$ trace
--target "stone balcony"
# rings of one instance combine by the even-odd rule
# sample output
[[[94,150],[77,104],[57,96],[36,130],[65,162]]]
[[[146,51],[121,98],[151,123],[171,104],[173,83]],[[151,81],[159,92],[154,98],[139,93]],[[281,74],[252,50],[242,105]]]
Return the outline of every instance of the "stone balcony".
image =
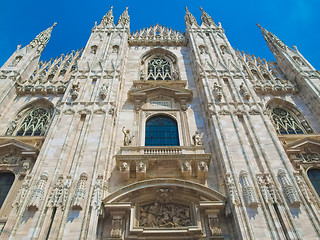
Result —
[[[207,178],[208,169],[211,156],[211,154],[205,153],[203,146],[189,146],[185,147],[181,146],[147,146],[131,147],[125,146],[127,147],[121,147],[119,153],[115,156],[116,158],[121,177],[124,180],[132,180],[136,179],[139,180],[157,177],[170,177],[190,179],[195,179],[203,181]]]

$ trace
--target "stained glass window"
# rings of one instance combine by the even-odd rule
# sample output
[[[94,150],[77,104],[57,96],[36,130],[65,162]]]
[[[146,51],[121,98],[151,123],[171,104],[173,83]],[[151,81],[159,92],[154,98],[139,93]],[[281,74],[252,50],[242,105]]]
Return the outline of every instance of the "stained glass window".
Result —
[[[17,132],[17,136],[41,136],[45,135],[47,128],[47,127],[50,122],[52,116],[48,109],[41,108],[35,108],[30,111],[27,115],[22,122],[18,131]]]
[[[307,173],[310,180],[313,185],[313,186],[320,197],[320,170],[318,169],[309,169]]]
[[[170,117],[162,115],[158,115],[149,119],[146,123],[145,145],[146,146],[179,146],[179,140],[177,122],[173,119]]]
[[[284,109],[280,108],[273,108],[271,114],[272,119],[274,123],[278,133],[283,134],[303,134],[306,132],[305,130],[299,121],[300,120],[297,120],[295,116]]]
[[[170,65],[169,62],[164,59],[160,58],[153,58],[148,64],[148,75],[147,79],[150,80],[172,80],[171,73]]]
[[[11,187],[13,183],[15,178],[14,174],[10,173],[0,173],[0,208],[1,208]]]

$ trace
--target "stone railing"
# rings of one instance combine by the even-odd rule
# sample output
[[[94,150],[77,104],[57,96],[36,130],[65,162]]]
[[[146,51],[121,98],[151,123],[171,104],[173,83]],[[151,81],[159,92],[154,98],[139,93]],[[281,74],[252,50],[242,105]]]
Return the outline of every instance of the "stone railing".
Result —
[[[200,146],[189,146],[185,147],[181,146],[140,146],[138,147],[121,147],[119,156],[120,155],[171,155],[192,154],[204,154],[204,147]]]

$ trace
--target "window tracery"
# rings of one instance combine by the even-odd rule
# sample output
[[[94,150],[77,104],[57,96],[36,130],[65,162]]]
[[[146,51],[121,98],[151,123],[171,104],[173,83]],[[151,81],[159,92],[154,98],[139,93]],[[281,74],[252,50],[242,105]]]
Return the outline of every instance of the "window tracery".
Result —
[[[170,117],[163,115],[157,115],[155,116],[150,118],[146,123],[145,144],[145,146],[179,146],[179,138],[177,122],[173,119]]]
[[[299,121],[294,115],[294,114],[282,108],[276,107],[272,109],[271,114],[272,119],[278,133],[281,134],[303,134],[307,132]]]
[[[45,135],[48,125],[49,124],[52,117],[52,112],[48,109],[40,107],[36,108],[34,108],[29,111],[26,116],[21,123],[19,128],[17,131],[16,135],[19,136],[41,136]]]
[[[150,80],[172,80],[171,72],[171,68],[170,63],[166,60],[162,58],[153,58],[148,64],[148,74],[147,79]]]

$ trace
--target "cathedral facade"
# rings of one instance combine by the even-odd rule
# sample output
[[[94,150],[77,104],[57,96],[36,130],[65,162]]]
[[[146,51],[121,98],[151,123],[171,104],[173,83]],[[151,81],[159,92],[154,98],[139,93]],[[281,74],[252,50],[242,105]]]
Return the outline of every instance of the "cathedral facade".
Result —
[[[289,48],[277,36],[258,25],[277,62],[269,61],[233,49],[220,23],[216,23],[201,7],[201,25],[187,9],[185,17],[186,29],[184,33],[159,25],[131,33],[129,13],[127,8],[115,24],[112,9],[94,26],[86,46],[82,49],[44,62],[39,59],[50,38],[54,25],[41,33],[25,47],[19,46],[0,70],[0,239],[191,239],[320,239],[320,75],[295,47]]]

